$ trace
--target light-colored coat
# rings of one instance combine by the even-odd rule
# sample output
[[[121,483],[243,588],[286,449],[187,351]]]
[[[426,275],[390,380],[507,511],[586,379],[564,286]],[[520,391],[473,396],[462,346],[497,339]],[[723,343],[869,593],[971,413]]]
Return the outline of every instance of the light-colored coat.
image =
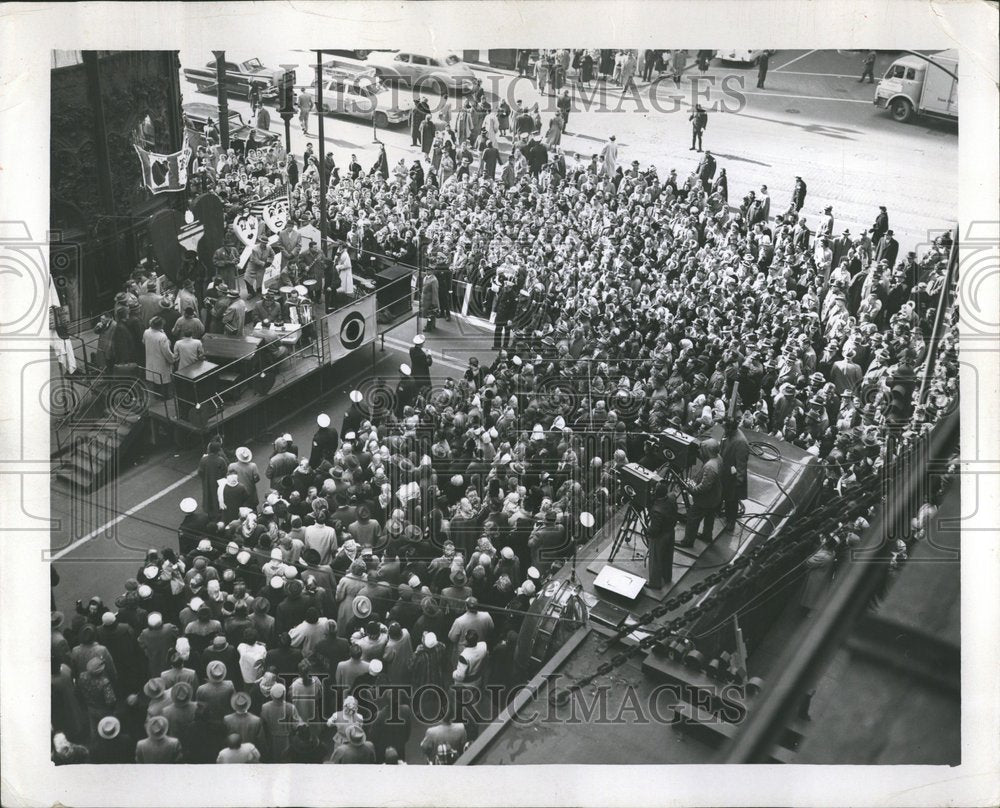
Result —
[[[164,384],[169,382],[176,356],[171,349],[169,339],[164,331],[147,328],[143,335],[143,341],[145,353],[146,381],[156,384]]]

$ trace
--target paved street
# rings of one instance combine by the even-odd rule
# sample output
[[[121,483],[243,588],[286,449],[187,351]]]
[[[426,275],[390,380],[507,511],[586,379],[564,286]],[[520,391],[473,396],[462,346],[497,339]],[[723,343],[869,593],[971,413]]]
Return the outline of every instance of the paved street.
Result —
[[[854,232],[871,225],[880,203],[886,205],[903,254],[924,240],[926,231],[952,226],[957,207],[957,133],[954,125],[931,123],[898,124],[872,105],[873,87],[858,82],[861,54],[854,52],[779,51],[773,55],[764,91],[756,89],[757,69],[714,63],[703,77],[694,66],[687,71],[679,92],[667,77],[651,88],[640,82],[637,95],[611,88],[587,105],[577,90],[564,147],[588,158],[614,133],[620,145],[620,160],[655,165],[661,173],[675,167],[681,176],[695,166],[699,155],[690,151],[688,115],[696,84],[708,90],[698,101],[719,106],[710,115],[704,142],[730,174],[730,202],[737,204],[746,192],[767,183],[776,209],[785,208],[797,173],[809,184],[804,214],[814,217],[827,203],[834,206],[837,232],[847,226]],[[53,489],[53,518],[61,520],[51,542],[62,581],[56,591],[57,608],[71,611],[74,600],[98,594],[108,600],[119,594],[122,580],[135,574],[145,548],[173,544],[181,515],[176,506],[184,496],[198,496],[199,484],[193,473],[202,450],[184,452],[170,449],[151,454],[95,494],[77,501]],[[270,453],[270,441],[281,432],[290,431],[300,447],[309,447],[317,412],[327,411],[338,428],[351,387],[377,372],[394,381],[416,327],[412,321],[388,334],[385,352],[362,350],[337,369],[344,376],[320,402],[288,401],[288,417],[257,436],[227,436],[227,444],[247,443],[263,471]],[[460,374],[470,354],[490,358],[491,335],[486,324],[457,319],[427,339],[435,359],[435,379]],[[326,147],[343,167],[354,152],[367,170],[377,156],[370,123],[328,116],[326,123]],[[475,67],[490,91],[529,104],[542,101],[543,131],[551,114],[529,82],[512,72]],[[380,134],[392,163],[418,157],[405,125]],[[257,54],[268,66],[298,60],[300,83],[308,73],[309,53]],[[307,137],[293,120],[291,140],[293,152],[301,155],[307,141],[317,141],[315,115]],[[204,65],[210,54],[181,52],[181,64]],[[182,81],[185,102],[212,100]],[[882,73],[895,56],[881,53],[874,74]],[[248,118],[249,104],[231,98],[230,106]],[[272,112],[272,130],[282,125],[279,117]],[[744,98],[740,104],[733,87],[741,88]]]
[[[874,85],[858,83],[863,53],[852,51],[777,51],[772,57],[764,91],[756,89],[757,68],[713,61],[708,71],[702,75],[691,60],[679,90],[666,74],[652,85],[638,81],[637,92],[622,93],[620,88],[595,82],[588,88],[573,87],[573,108],[562,146],[586,159],[599,151],[610,134],[617,135],[620,160],[655,166],[663,173],[673,168],[682,177],[698,164],[699,154],[690,151],[689,112],[695,102],[711,110],[703,143],[728,171],[730,203],[737,204],[747,192],[766,183],[773,201],[772,210],[787,206],[797,174],[809,185],[804,215],[815,217],[828,203],[834,206],[836,232],[870,227],[880,203],[886,206],[902,252],[925,242],[927,232],[950,228],[957,204],[957,125],[920,119],[908,124],[897,124],[886,111],[873,107]],[[328,115],[325,125],[326,148],[343,168],[355,153],[366,170],[378,157],[369,122]],[[555,97],[539,95],[529,80],[509,71],[473,64],[488,93],[530,105],[539,101],[544,131],[555,110]],[[411,144],[408,128],[403,124],[379,133],[386,146],[390,166],[403,157],[408,163],[421,154]],[[256,53],[267,66],[296,63],[299,83],[311,83],[315,70],[315,54],[300,52]],[[301,133],[296,117],[291,126],[291,150],[300,156],[308,141],[318,142],[315,113],[307,136]],[[181,52],[181,64],[203,65],[210,54]],[[874,74],[879,77],[898,54],[879,53]],[[184,82],[186,101],[213,101],[214,95],[198,93]],[[230,107],[249,119],[249,104],[230,98]],[[281,118],[272,111],[271,130],[283,128]],[[454,112],[461,101],[452,96],[448,102]],[[441,101],[431,96],[432,109]]]

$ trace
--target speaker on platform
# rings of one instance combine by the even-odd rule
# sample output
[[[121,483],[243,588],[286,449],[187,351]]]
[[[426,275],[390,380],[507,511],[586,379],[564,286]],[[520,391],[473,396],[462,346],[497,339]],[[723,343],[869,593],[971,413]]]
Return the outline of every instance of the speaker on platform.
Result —
[[[637,508],[645,508],[651,502],[653,491],[661,478],[657,473],[649,470],[637,463],[629,463],[622,466],[619,470],[619,477],[627,492],[633,505]]]

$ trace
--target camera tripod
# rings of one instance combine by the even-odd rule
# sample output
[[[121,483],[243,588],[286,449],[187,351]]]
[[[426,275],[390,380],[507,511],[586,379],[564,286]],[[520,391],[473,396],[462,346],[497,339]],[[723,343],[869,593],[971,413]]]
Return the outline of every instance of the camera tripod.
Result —
[[[628,500],[624,517],[616,532],[615,538],[608,559],[608,563],[613,563],[623,544],[628,544],[632,551],[632,561],[644,561],[648,551],[640,551],[638,541],[633,541],[633,537],[638,537],[646,544],[647,513],[645,508],[637,506],[634,502],[634,491],[631,495],[627,492]]]
[[[630,486],[626,486],[625,494],[627,506],[624,517],[616,533],[608,559],[609,563],[613,562],[624,543],[632,548],[632,561],[645,561],[648,554],[648,543],[646,537],[648,518],[647,508],[636,504],[636,491]],[[671,493],[677,498],[679,520],[684,521],[690,506],[690,495],[683,477],[668,463],[659,470],[659,475],[669,483]],[[633,536],[638,536],[646,547],[646,551],[639,551],[638,542],[633,541]]]

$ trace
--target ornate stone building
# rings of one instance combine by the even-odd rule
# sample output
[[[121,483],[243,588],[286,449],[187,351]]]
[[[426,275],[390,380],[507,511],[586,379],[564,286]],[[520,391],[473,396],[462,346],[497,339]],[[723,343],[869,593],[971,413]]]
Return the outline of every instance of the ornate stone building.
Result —
[[[109,309],[124,280],[149,252],[146,223],[151,215],[166,207],[181,208],[183,193],[152,194],[143,187],[140,165],[133,144],[166,154],[180,149],[183,135],[178,57],[176,51],[54,51],[51,71],[50,226],[52,231],[50,265],[62,302],[69,305],[74,323]]]

